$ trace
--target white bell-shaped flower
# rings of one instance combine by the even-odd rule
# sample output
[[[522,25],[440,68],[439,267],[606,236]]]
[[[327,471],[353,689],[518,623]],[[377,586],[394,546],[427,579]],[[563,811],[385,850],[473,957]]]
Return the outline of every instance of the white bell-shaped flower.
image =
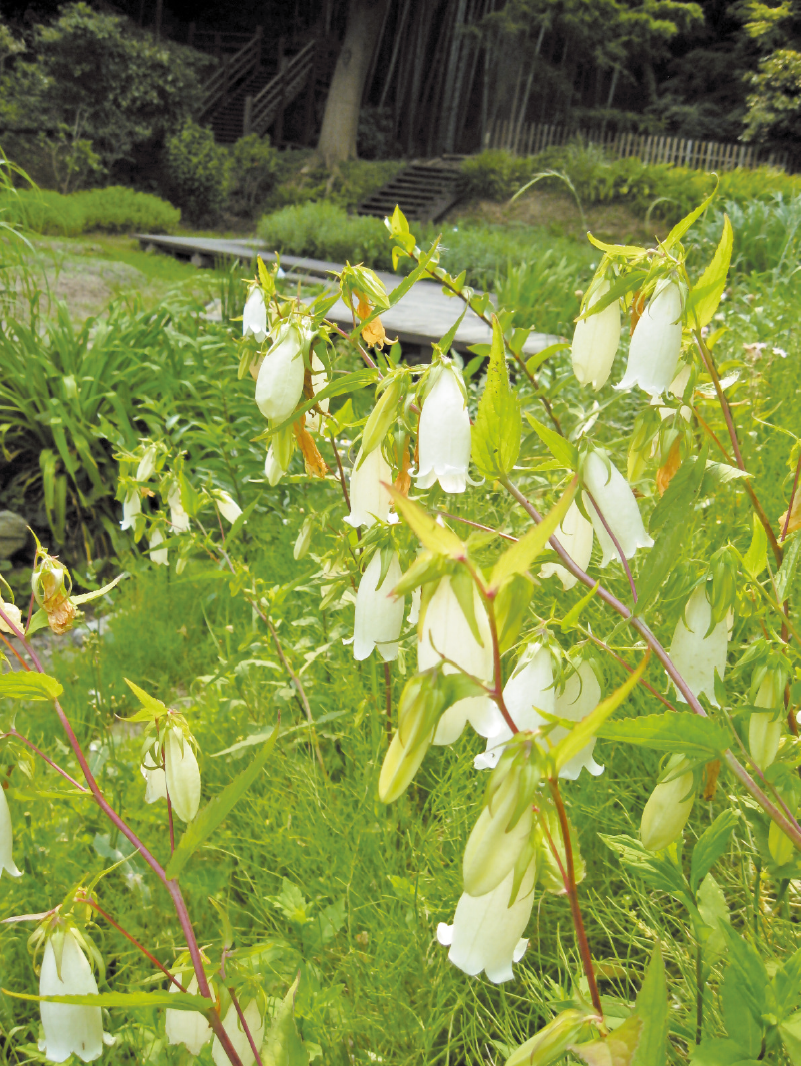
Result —
[[[376,551],[361,578],[356,597],[353,651],[355,660],[365,660],[376,647],[384,661],[396,660],[398,653],[398,640],[402,626],[405,607],[405,597],[393,597],[392,590],[402,577],[397,551],[393,553],[389,568],[380,589],[376,587],[381,573],[381,551]]]
[[[496,984],[513,979],[512,963],[522,959],[529,941],[521,938],[530,918],[534,897],[535,865],[532,861],[524,875],[515,900],[510,904],[515,871],[510,871],[501,883],[489,893],[476,897],[463,893],[457,905],[453,924],[439,923],[436,936],[440,944],[450,947],[449,960],[467,975],[474,976],[485,970],[488,979]]]
[[[141,500],[138,491],[134,490],[128,493],[123,503],[123,518],[120,523],[120,528],[123,530],[133,529],[136,517],[141,513]]]
[[[474,589],[474,609],[478,629],[483,645],[476,640],[458,602],[449,578],[441,579],[426,609],[422,627],[418,637],[418,670],[422,672],[440,662],[442,654],[464,670],[486,682],[491,682],[493,675],[492,639],[486,612],[478,594]],[[453,743],[461,734],[468,721],[481,736],[492,737],[502,731],[503,719],[495,703],[487,696],[475,696],[460,700],[447,709],[439,721],[433,743],[441,745]],[[455,667],[446,662],[443,668],[444,673],[457,672]]]
[[[4,789],[0,785],[0,877],[4,870],[12,876],[17,877],[21,876],[21,872],[13,861],[12,854],[13,838],[11,817]]]
[[[173,726],[167,729],[164,744],[166,780],[169,797],[174,811],[183,822],[191,822],[198,810],[201,792],[201,781],[197,759],[190,743],[184,736],[180,728]]]
[[[556,716],[570,721],[579,722],[594,710],[601,699],[601,688],[594,670],[588,662],[582,661],[574,672],[569,675],[562,690],[556,693]],[[605,769],[592,758],[597,739],[593,737],[580,751],[561,768],[559,777],[571,780],[577,779],[583,767],[592,776],[599,776]],[[555,727],[549,736],[549,741],[554,744],[558,743],[568,732],[562,727]]]
[[[350,515],[343,520],[355,528],[372,526],[376,519],[387,522],[391,500],[389,493],[384,486],[392,482],[391,469],[383,456],[379,446],[367,454],[363,460],[363,453],[360,448],[351,476],[350,485]]]
[[[170,509],[170,522],[173,532],[177,533],[190,531],[190,522],[189,517],[182,504],[180,488],[174,484],[169,493],[167,502]]]
[[[437,480],[444,491],[450,493],[460,493],[465,491],[471,448],[471,432],[469,415],[459,372],[454,366],[445,363],[431,389],[424,400],[420,416],[418,440],[419,468],[416,478],[418,487],[424,489],[431,487]]]
[[[283,422],[293,413],[302,396],[305,372],[304,361],[304,351],[308,349],[310,337],[302,327],[294,323],[285,323],[278,328],[274,343],[265,356],[258,373],[255,396],[257,405],[264,416],[279,423]]]
[[[581,513],[575,502],[572,502],[564,518],[555,533],[557,540],[581,569],[586,570],[590,561],[593,543],[593,527]],[[540,568],[540,577],[547,578],[554,575],[558,576],[565,590],[575,587],[578,579],[562,565],[556,562],[548,562]]]
[[[503,691],[504,701],[513,721],[519,730],[536,730],[545,720],[538,711],[553,715],[555,711],[555,691],[553,685],[553,670],[551,653],[547,647],[537,642],[528,646],[519,659],[514,671],[507,681]],[[497,764],[505,745],[512,737],[511,729],[503,719],[498,733],[488,739],[486,752],[475,757],[474,762],[476,769],[491,769]]]
[[[148,480],[155,470],[156,458],[156,448],[152,446],[145,450],[144,454],[137,467],[136,480],[141,482]]]
[[[621,318],[619,300],[615,300],[603,310],[587,318],[581,319],[576,323],[572,346],[572,361],[574,374],[581,385],[591,384],[597,392],[608,379],[619,343],[621,328]],[[609,292],[609,282],[603,279],[587,303],[590,308]]]
[[[265,304],[264,295],[260,287],[255,287],[250,293],[244,306],[242,322],[244,338],[251,334],[260,343],[266,339],[267,333],[267,309]]]
[[[0,631],[9,634],[13,634],[12,624],[15,629],[22,631],[23,627],[21,612],[19,607],[12,603],[3,602],[0,596],[0,609],[9,620],[11,624],[10,626],[3,617],[0,617]]]
[[[728,643],[728,626],[726,618],[716,624],[711,633],[707,635],[711,620],[711,607],[703,584],[693,591],[675,628],[670,650],[670,657],[695,697],[704,694],[713,706],[718,706],[714,688],[715,670],[722,680],[725,673]],[[677,690],[677,700],[686,702],[684,696]]]
[[[315,396],[328,384],[328,380],[324,365],[315,351],[311,353],[311,378],[312,390]],[[306,429],[315,432],[320,432],[325,421],[322,415],[313,410],[306,413]],[[329,412],[329,399],[325,397],[317,403],[323,413]]]
[[[265,460],[264,473],[270,485],[274,487],[278,483],[286,471],[281,465],[276,456],[273,446],[271,445],[267,453]]]
[[[226,492],[222,490],[215,490],[213,493],[214,500],[221,514],[229,523],[233,524],[238,518],[242,514],[242,510],[233,498]]]
[[[583,479],[586,489],[591,493],[612,533],[616,538],[626,559],[632,559],[638,548],[653,546],[653,540],[646,532],[635,497],[627,481],[605,454],[594,450],[587,454],[583,467]],[[603,553],[601,567],[606,567],[611,560],[619,560],[618,550],[588,496],[584,491],[583,501]]]
[[[151,753],[147,752],[140,768],[142,775],[146,780],[145,802],[151,804],[161,799],[167,799],[167,788],[166,775],[164,769],[156,764]]]
[[[202,1048],[212,1035],[212,1030],[205,1016],[199,1012],[178,1010],[168,1008],[165,1013],[165,1027],[168,1044],[176,1045],[181,1044],[185,1045],[193,1056],[198,1056]],[[198,995],[198,984],[196,978],[193,974],[188,986],[183,979],[183,974],[177,972],[176,977],[185,987],[188,994],[193,995]],[[171,993],[176,993],[179,989],[172,983],[169,989]]]
[[[104,1041],[101,1008],[91,1006],[41,1002],[40,1010],[44,1036],[38,1045],[49,1060],[56,1063],[65,1062],[73,1053],[85,1063],[101,1057]],[[51,938],[46,941],[40,973],[39,996],[74,995],[98,995],[96,980],[89,963],[73,931],[69,929],[64,932],[60,974]]]
[[[150,536],[149,541],[150,551],[149,555],[152,562],[157,565],[169,566],[169,552],[167,548],[157,548],[164,541],[164,537],[159,529],[154,529]]]
[[[617,389],[626,390],[638,386],[652,397],[660,396],[668,390],[675,376],[681,350],[683,301],[681,288],[675,280],[663,279],[657,286],[651,299],[638,321],[631,339],[626,372]]]
[[[243,1028],[235,1007],[231,1004],[222,1022],[223,1027],[240,1059],[243,1066],[253,1066],[255,1058],[249,1039]],[[260,1050],[264,1032],[264,1021],[260,1013],[257,1001],[253,999],[242,1011],[246,1023],[256,1048]],[[212,1047],[212,1059],[216,1066],[229,1066],[230,1061],[218,1038],[215,1036]]]

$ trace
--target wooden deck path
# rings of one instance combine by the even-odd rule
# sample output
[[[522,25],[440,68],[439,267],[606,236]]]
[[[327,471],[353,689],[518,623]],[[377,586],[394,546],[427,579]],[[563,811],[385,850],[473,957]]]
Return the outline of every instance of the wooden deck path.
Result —
[[[381,315],[388,337],[398,337],[402,344],[416,345],[425,350],[439,341],[461,315],[464,304],[457,298],[446,297],[439,284],[432,281],[420,281],[392,308]],[[171,237],[139,233],[137,238],[143,248],[160,251],[190,260],[198,266],[212,267],[218,260],[234,258],[250,263],[258,253],[266,261],[274,261],[276,256],[257,241],[205,238]],[[330,281],[332,272],[341,271],[344,265],[312,259],[283,255],[280,262],[293,276],[304,277],[318,281]],[[454,346],[462,353],[471,345],[490,342],[492,330],[473,312],[469,309],[455,336]],[[553,335],[532,332],[523,349],[527,355],[533,355],[562,339]],[[339,299],[327,316],[344,328],[352,328],[351,310]],[[377,270],[388,291],[392,291],[403,279],[397,275]]]

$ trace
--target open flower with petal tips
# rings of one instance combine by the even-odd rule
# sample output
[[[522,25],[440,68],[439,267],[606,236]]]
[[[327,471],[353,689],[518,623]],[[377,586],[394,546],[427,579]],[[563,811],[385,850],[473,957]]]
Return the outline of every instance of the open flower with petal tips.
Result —
[[[100,1058],[104,1043],[101,1007],[47,1002],[43,1001],[39,1003],[44,1036],[38,1045],[51,1062],[65,1062],[73,1053],[85,1063]],[[44,997],[64,995],[98,995],[97,984],[90,965],[73,930],[69,928],[57,936],[62,937],[60,959],[57,959],[52,936],[46,941],[40,974],[39,995]]]
[[[377,588],[381,573],[381,551],[376,551],[361,577],[356,598],[353,652],[355,660],[365,660],[376,647],[384,661],[396,660],[398,653],[398,639],[402,628],[405,605],[405,597],[392,596],[392,590],[402,577],[397,551],[393,553],[387,572],[381,586]]]
[[[242,510],[236,501],[226,492],[222,490],[214,490],[212,494],[215,502],[221,514],[229,523],[233,524],[239,517],[242,513]]]
[[[135,524],[135,519],[141,512],[141,500],[138,490],[131,490],[127,494],[123,503],[123,518],[120,523],[120,528],[123,530],[133,529]]]
[[[243,338],[252,335],[260,344],[267,338],[267,311],[263,291],[257,286],[252,289],[246,301],[243,311],[242,325]]]
[[[385,522],[388,518],[391,500],[390,494],[384,486],[391,483],[391,471],[378,446],[365,456],[360,448],[351,476],[350,487],[350,515],[343,520],[355,528],[362,526],[369,527],[378,519]]]
[[[437,480],[446,493],[461,493],[465,491],[471,448],[470,421],[461,373],[449,362],[435,369],[436,378],[424,400],[420,416],[418,442],[419,468],[416,478],[419,489],[430,488]]]
[[[623,390],[638,386],[652,397],[660,396],[667,391],[675,377],[681,349],[683,298],[682,291],[678,283],[671,279],[663,279],[658,284],[645,310],[639,319],[632,335],[626,372],[617,388]]]
[[[583,501],[603,553],[601,567],[606,567],[610,561],[620,558],[615,543],[607,530],[606,524],[618,542],[626,559],[632,559],[638,548],[654,546],[652,538],[646,533],[637,503],[630,486],[604,451],[592,450],[585,457],[582,469],[583,485],[592,496],[600,512],[600,516],[587,492],[583,492]]]
[[[450,948],[448,958],[457,967],[472,977],[485,970],[488,979],[496,984],[513,979],[512,964],[522,958],[528,946],[528,940],[521,938],[529,921],[533,904],[536,864],[531,862],[523,876],[515,900],[510,899],[515,877],[514,871],[510,871],[497,887],[485,895],[475,897],[463,892],[456,909],[453,924],[439,923],[436,935],[440,943]]]

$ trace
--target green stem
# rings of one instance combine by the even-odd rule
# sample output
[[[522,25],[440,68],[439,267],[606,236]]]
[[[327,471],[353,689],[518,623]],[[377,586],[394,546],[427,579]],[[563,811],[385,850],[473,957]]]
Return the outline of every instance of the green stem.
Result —
[[[701,944],[697,942],[696,949],[696,1035],[695,1042],[699,1046],[702,1040],[703,1028],[704,998],[703,961]]]

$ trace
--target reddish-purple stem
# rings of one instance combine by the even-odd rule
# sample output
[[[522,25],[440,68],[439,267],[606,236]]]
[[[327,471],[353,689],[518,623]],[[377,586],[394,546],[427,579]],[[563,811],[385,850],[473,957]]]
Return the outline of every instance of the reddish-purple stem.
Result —
[[[2,739],[8,736],[12,736],[24,743],[48,764],[75,787],[85,794],[89,791],[38,748],[38,747],[12,727],[9,731],[0,737]]]
[[[590,501],[607,533],[612,541],[617,552],[628,579],[632,594],[634,603],[636,603],[638,598],[634,580],[624,552],[618,540],[609,525],[601,510],[589,490],[585,487],[583,491]]]
[[[801,474],[801,450],[800,450],[795,472],[794,480],[781,535],[782,544],[786,538],[789,526],[792,511],[799,484],[799,477]]]
[[[257,1066],[264,1066],[259,1052],[236,995],[233,988],[229,986],[228,990],[233,1004],[236,1011],[244,1032],[247,1037],[249,1044],[254,1055]]]

